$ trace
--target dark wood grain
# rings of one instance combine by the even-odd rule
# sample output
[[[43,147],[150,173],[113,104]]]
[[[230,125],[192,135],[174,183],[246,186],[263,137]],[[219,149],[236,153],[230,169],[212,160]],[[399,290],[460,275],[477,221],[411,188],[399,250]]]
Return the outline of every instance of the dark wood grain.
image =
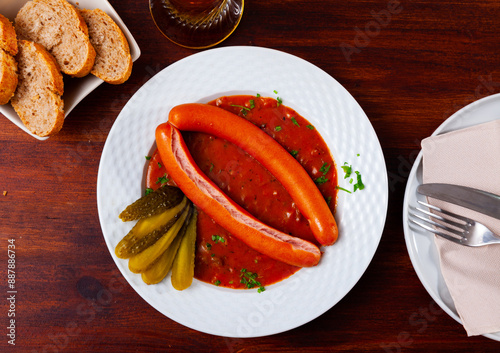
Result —
[[[355,287],[336,305],[317,319],[291,331],[267,337],[247,339],[229,339],[196,332],[165,317],[150,306],[126,283],[114,264],[103,239],[97,214],[96,185],[100,157],[109,129],[127,100],[156,73],[175,62],[198,51],[181,48],[168,41],[155,27],[150,17],[147,0],[110,0],[135,37],[142,51],[129,80],[121,86],[102,85],[73,111],[58,135],[44,142],[34,140],[0,115],[0,271],[2,298],[7,294],[7,239],[16,238],[16,347],[7,344],[8,302],[2,299],[0,306],[0,352],[231,352],[498,352],[500,344],[481,336],[468,338],[463,328],[438,307],[424,289],[412,266],[405,246],[401,214],[406,181],[421,140],[429,135],[451,114],[472,101],[500,92],[500,4],[497,0],[467,1],[410,0],[397,2],[391,17],[382,18],[379,27],[374,25],[374,14],[384,15],[393,3],[386,0],[340,1],[329,0],[317,1],[296,0],[282,1],[247,0],[242,21],[236,31],[221,46],[245,45],[275,48],[308,60],[335,78],[354,96],[366,113],[379,137],[388,167],[390,196],[387,220],[381,242],[370,266]],[[356,47],[352,55],[346,55],[341,48]]]

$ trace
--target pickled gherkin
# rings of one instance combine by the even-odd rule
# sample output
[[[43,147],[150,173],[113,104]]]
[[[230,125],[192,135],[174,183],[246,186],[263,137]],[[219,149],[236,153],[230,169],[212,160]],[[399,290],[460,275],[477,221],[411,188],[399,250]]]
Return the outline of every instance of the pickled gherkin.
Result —
[[[194,210],[185,233],[183,237],[173,263],[171,281],[172,284],[175,289],[181,291],[188,288],[192,283],[194,275],[195,255],[196,232],[197,220],[197,215],[196,210]]]
[[[115,249],[115,253],[119,258],[126,259],[137,254],[151,246],[155,243],[176,223],[177,219],[181,216],[181,212],[185,209],[188,202],[187,198],[185,198],[176,206],[154,216],[141,219],[118,244]]]
[[[152,284],[156,284],[162,281],[170,271],[175,258],[182,240],[184,237],[187,228],[190,221],[186,220],[183,225],[181,229],[173,241],[167,249],[148,269],[141,273],[141,277],[144,282],[149,285]]]
[[[177,280],[175,288],[181,290],[189,287],[192,281],[194,265],[191,261],[191,256],[182,255],[182,261],[176,260],[178,253],[183,248],[182,254],[191,254],[191,247],[194,256],[194,243],[196,239],[196,224],[197,218],[195,209],[191,201],[187,199],[179,188],[170,186],[164,186],[159,189],[139,199],[127,207],[119,216],[123,221],[137,221],[130,231],[116,246],[115,253],[120,259],[129,259],[128,264],[129,270],[134,273],[140,273],[143,281],[147,284],[156,284],[162,281],[173,268],[175,261],[179,262],[182,266],[177,266],[176,275]]]
[[[129,270],[134,273],[141,273],[145,271],[156,262],[159,257],[166,251],[173,241],[191,212],[191,207],[189,204],[184,210],[178,219],[170,229],[158,239],[155,243],[139,253],[133,256],[129,260]]]
[[[177,187],[165,185],[141,198],[137,200],[125,208],[125,210],[120,213],[119,218],[123,221],[131,221],[153,216],[161,213],[179,204],[182,200],[184,196],[181,190]]]

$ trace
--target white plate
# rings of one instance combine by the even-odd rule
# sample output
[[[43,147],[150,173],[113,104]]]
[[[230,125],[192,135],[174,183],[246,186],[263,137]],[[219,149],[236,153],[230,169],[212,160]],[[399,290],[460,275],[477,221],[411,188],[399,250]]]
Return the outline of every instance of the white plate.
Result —
[[[424,201],[424,197],[416,192],[417,187],[422,184],[422,151],[420,151],[410,173],[406,188],[403,209],[403,222],[406,245],[414,268],[420,280],[427,291],[437,304],[447,313],[459,323],[461,322],[448,289],[441,274],[438,252],[431,233],[410,226],[408,219],[409,206],[417,206],[417,200]],[[500,93],[479,100],[463,108],[454,114],[436,129],[432,136],[499,119],[500,115]],[[494,340],[500,341],[500,332],[492,334],[485,334],[484,336]]]
[[[104,82],[100,79],[90,74],[82,78],[74,78],[64,75],[64,93],[63,97],[65,112],[65,118],[75,108],[78,103],[100,85]],[[92,9],[99,8],[105,12],[116,22],[123,32],[128,41],[131,53],[132,60],[135,61],[140,57],[140,49],[132,35],[117,13],[107,0],[66,0],[81,9]],[[9,19],[13,22],[19,10],[28,0],[0,0],[0,13]],[[39,140],[45,140],[49,137],[41,137],[31,133],[24,125],[10,104],[5,105],[0,105],[0,113],[2,114],[27,133]]]
[[[109,250],[121,272],[134,289],[151,305],[169,318],[198,331],[228,337],[251,337],[268,335],[292,329],[318,317],[333,306],[349,292],[365,271],[375,252],[380,240],[386,217],[388,197],[387,173],[381,148],[375,133],[367,117],[354,99],[337,81],[315,66],[294,56],[274,50],[254,47],[227,47],[208,50],[188,57],[169,66],[146,83],[128,102],[113,125],[103,150],[98,173],[97,194],[99,216],[104,236]],[[152,286],[144,285],[139,275],[132,274],[127,267],[129,262],[117,258],[114,253],[115,246],[133,225],[119,221],[118,215],[127,205],[143,195],[144,185],[145,156],[152,151],[156,126],[166,121],[169,110],[176,105],[189,102],[204,102],[223,95],[246,93],[275,97],[274,89],[285,104],[295,109],[318,129],[329,146],[339,168],[345,162],[351,163],[363,176],[366,189],[352,194],[340,192],[336,216],[339,226],[340,237],[337,243],[326,249],[319,265],[314,268],[303,269],[284,281],[267,287],[265,292],[259,294],[256,290],[234,290],[218,287],[195,280],[189,289],[179,292],[172,288],[169,277],[160,284]]]

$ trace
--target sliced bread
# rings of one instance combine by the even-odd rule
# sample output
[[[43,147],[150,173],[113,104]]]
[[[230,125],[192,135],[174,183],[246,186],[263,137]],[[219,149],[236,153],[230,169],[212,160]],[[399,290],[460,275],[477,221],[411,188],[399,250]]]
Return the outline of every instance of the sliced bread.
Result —
[[[18,50],[17,45],[17,38],[14,27],[7,17],[0,14],[0,49],[2,49],[11,55],[15,56]]]
[[[63,78],[56,61],[53,57],[44,47],[37,43],[22,40],[18,42],[19,50],[17,57],[19,76],[19,83],[16,91],[11,101],[13,107],[26,127],[34,134],[41,136],[48,136],[56,133],[62,128],[64,120],[64,105],[61,97],[64,89]]]
[[[17,68],[17,64],[13,56],[0,49],[0,105],[7,104],[13,95],[16,89],[18,83]]]
[[[94,65],[95,55],[95,51],[89,40],[88,33],[88,29],[82,17],[77,9],[65,0],[33,0],[26,3],[19,11],[15,19],[15,28],[17,33],[20,38],[32,41],[40,44],[46,48],[54,57],[57,61],[63,73],[76,77],[82,77],[88,74]]]
[[[89,10],[83,9],[81,13],[87,25],[89,33],[90,40],[97,53],[94,65],[91,71],[92,74],[109,83],[114,84],[120,84],[126,81],[130,76],[132,69],[132,60],[130,52],[129,45],[125,36],[119,27],[110,16],[100,9]]]
[[[17,54],[18,50],[16,34],[13,26],[7,18],[0,14],[0,105],[7,104],[13,95],[16,89],[18,81],[17,72],[17,64],[14,57]]]

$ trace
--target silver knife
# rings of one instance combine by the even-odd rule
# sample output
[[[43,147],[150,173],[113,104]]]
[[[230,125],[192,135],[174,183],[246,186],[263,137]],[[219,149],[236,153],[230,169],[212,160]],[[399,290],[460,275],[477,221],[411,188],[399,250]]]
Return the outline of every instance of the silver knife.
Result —
[[[421,194],[455,204],[487,215],[495,218],[500,219],[500,196],[492,193],[472,188],[457,185],[434,183],[427,184],[423,184],[417,187],[417,191]]]

